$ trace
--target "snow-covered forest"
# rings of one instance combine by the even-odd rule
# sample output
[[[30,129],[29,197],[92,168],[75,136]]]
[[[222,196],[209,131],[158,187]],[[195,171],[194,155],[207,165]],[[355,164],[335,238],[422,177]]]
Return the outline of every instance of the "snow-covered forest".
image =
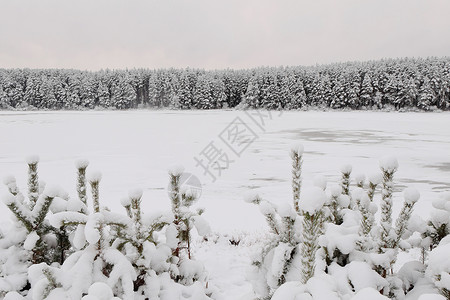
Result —
[[[0,69],[0,109],[35,109],[68,110],[101,108],[112,109],[125,109],[141,107],[187,109],[214,109],[239,107],[244,108],[288,109],[328,108],[337,109],[371,109],[448,110],[450,106],[450,58],[391,59],[365,62],[354,62],[306,67],[261,68],[245,70],[226,70],[208,71],[197,69],[170,69],[150,70],[146,69],[89,71],[49,69],[38,70],[32,69]]]

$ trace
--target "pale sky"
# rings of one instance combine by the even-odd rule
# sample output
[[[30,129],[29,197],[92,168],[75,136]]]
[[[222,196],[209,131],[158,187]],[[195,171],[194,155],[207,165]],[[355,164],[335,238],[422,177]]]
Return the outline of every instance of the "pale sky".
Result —
[[[231,68],[238,69],[262,66],[310,65],[336,62],[370,60],[384,58],[442,56],[450,56],[450,0],[265,0],[30,0],[0,0],[0,68],[69,68],[95,70],[106,68],[114,69],[133,68],[195,68],[216,69]]]

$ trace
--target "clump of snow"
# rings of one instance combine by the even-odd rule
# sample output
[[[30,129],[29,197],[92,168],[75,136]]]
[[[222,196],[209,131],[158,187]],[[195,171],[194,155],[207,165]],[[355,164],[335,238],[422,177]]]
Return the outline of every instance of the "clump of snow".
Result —
[[[323,190],[325,190],[327,185],[327,181],[325,177],[321,175],[317,175],[313,178],[313,182],[314,186],[321,188]]]
[[[261,200],[258,194],[255,192],[249,191],[251,192],[247,192],[244,196],[244,201],[248,203],[250,203],[259,204]]]
[[[428,266],[426,273],[430,278],[435,278],[440,275],[441,279],[435,283],[437,287],[441,288],[445,288],[450,290],[450,255],[449,257],[450,249],[450,234],[440,241],[439,245],[429,253]]]
[[[74,233],[72,241],[73,244],[76,249],[81,249],[85,246],[86,242],[85,231],[85,225],[81,225],[78,225]]]
[[[92,215],[90,215],[88,220],[85,226],[85,236],[87,241],[91,244],[93,244],[99,241],[100,237],[100,233],[98,229],[99,224],[101,221],[102,217],[101,213],[96,213]]]
[[[432,206],[437,209],[450,211],[450,193],[441,193],[438,198],[433,200],[432,202]]]
[[[300,282],[293,281],[291,282],[287,282],[280,286],[276,291],[272,297],[271,300],[297,300],[295,299],[302,300],[313,300],[312,296],[308,293],[306,291],[306,285],[301,284]]]
[[[349,164],[345,164],[340,167],[340,172],[344,174],[350,174],[352,171],[352,166]]]
[[[175,165],[170,166],[168,170],[168,173],[175,176],[180,176],[184,171],[184,167],[182,165],[178,164],[173,164]]]
[[[167,246],[173,249],[177,247],[178,243],[178,237],[177,239],[178,232],[175,225],[173,224],[168,225],[165,232],[166,242]]]
[[[348,254],[355,249],[356,243],[359,238],[359,234],[358,233],[359,229],[359,225],[354,226],[345,222],[344,222],[342,226],[329,223],[326,224],[326,230],[324,236],[320,240],[321,246],[327,247],[329,252],[333,253],[335,249],[339,249],[343,254]]]
[[[430,219],[434,226],[436,227],[440,227],[441,225],[446,223],[449,222],[449,212],[445,210],[437,209],[430,211]]]
[[[330,276],[326,274],[320,274],[315,276],[308,280],[307,285],[307,291],[311,294],[313,299],[326,300],[324,299],[331,300],[340,300],[340,298],[336,291],[337,290],[336,281]]]
[[[27,164],[29,165],[38,163],[40,159],[38,155],[30,155],[25,158],[27,159],[25,159]]]
[[[368,176],[368,178],[369,182],[370,182],[375,185],[377,185],[381,183],[383,178],[382,179],[382,174],[381,174],[377,172],[378,173],[374,173]]]
[[[299,205],[300,209],[304,212],[308,212],[310,215],[314,214],[320,210],[321,210],[327,199],[325,194],[324,191],[319,188],[315,187],[310,187],[312,188],[306,188],[303,193]]]
[[[54,198],[63,193],[61,187],[54,185],[52,186],[47,186],[44,192],[44,195],[51,198]]]
[[[77,169],[83,169],[87,168],[89,164],[89,160],[85,159],[78,159],[77,161],[76,159],[75,165]]]
[[[409,204],[413,204],[417,202],[419,200],[420,196],[420,194],[418,190],[414,188],[406,188],[403,193],[404,195],[405,202]]]
[[[347,195],[341,195],[338,199],[338,203],[341,208],[344,208],[349,206],[350,204],[350,197]]]
[[[297,214],[296,213],[290,204],[283,202],[278,206],[277,211],[281,218],[288,218],[295,219]]]
[[[364,173],[359,173],[355,175],[354,178],[356,183],[362,183],[364,182],[366,177]]]
[[[131,204],[131,198],[129,197],[122,197],[120,200],[121,205],[124,207],[130,206]]]
[[[368,211],[372,214],[373,214],[377,213],[378,209],[378,207],[376,203],[371,203],[370,202]]]
[[[40,238],[38,234],[34,231],[27,236],[27,237],[24,243],[23,248],[27,250],[31,250],[35,247],[36,243]]]
[[[189,259],[186,259],[181,262],[179,267],[179,271],[182,276],[184,280],[187,284],[192,284],[195,279],[195,278],[199,278],[204,272],[204,266],[201,262]]]
[[[89,181],[92,182],[100,182],[102,178],[102,176],[101,172],[97,171],[93,171],[95,172],[90,173],[89,177]]]
[[[421,263],[418,261],[411,261],[406,263],[402,266],[398,272],[398,277],[402,280],[404,287],[406,290],[410,290],[423,276],[425,271],[425,266]]]
[[[70,198],[67,202],[67,210],[72,211],[79,211],[86,210],[87,208],[85,204],[81,201],[78,199],[74,198]]]
[[[131,199],[139,199],[141,198],[143,194],[143,190],[139,188],[137,188],[129,190],[128,194]]]
[[[260,212],[264,215],[268,215],[273,214],[275,213],[275,209],[273,205],[269,202],[264,200],[260,202],[259,206]]]
[[[12,196],[14,195],[7,193],[9,194],[6,194],[2,196],[2,200],[4,203],[4,204],[8,206],[9,205],[15,202],[16,201],[15,196]]]
[[[363,189],[358,187],[356,188],[352,191],[351,192],[351,196],[356,199],[360,199],[365,195],[367,195]]]
[[[388,284],[386,280],[382,277],[375,271],[365,262],[353,261],[347,266],[348,270],[348,277],[355,289],[355,291],[359,291],[367,288],[371,288],[379,290],[384,287]]]
[[[446,203],[445,199],[444,199],[440,197],[441,198],[434,199],[432,202],[432,206],[437,209],[445,210],[445,207]]]
[[[101,300],[110,300],[114,297],[113,293],[111,289],[106,283],[100,282],[95,282],[90,286],[88,291],[88,295],[96,297],[96,299]]]
[[[329,189],[331,196],[336,197],[337,197],[342,194],[342,189],[339,185],[333,184],[335,185],[332,185]]]
[[[201,216],[194,216],[193,218],[194,226],[196,227],[197,231],[200,236],[205,236],[211,232],[211,229],[207,221]]]
[[[291,151],[296,153],[300,156],[302,156],[304,151],[304,147],[302,143],[297,142],[297,143],[292,144],[291,147]]]
[[[382,170],[391,171],[389,172],[395,171],[398,167],[399,166],[397,158],[394,156],[384,156],[386,157],[382,157],[379,162],[379,165]]]

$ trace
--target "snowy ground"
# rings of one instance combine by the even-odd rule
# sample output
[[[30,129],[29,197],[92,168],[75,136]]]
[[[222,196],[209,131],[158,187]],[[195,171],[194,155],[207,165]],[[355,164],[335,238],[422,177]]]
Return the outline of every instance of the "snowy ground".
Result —
[[[144,189],[144,211],[164,210],[170,208],[167,196],[167,168],[174,163],[184,164],[186,171],[196,174],[204,185],[199,205],[206,208],[205,218],[209,221],[214,231],[224,232],[265,230],[265,223],[257,208],[243,201],[243,197],[251,188],[277,204],[291,199],[289,147],[294,142],[302,142],[305,147],[303,176],[305,185],[310,185],[315,175],[323,175],[332,180],[337,179],[339,167],[345,163],[353,164],[354,174],[378,172],[378,159],[385,155],[397,155],[400,167],[396,175],[397,192],[408,186],[414,186],[423,194],[416,208],[418,215],[427,216],[433,198],[438,192],[450,190],[450,113],[317,112],[275,112],[261,124],[257,116],[253,116],[257,122],[241,111],[132,111],[128,112],[0,112],[0,178],[13,173],[21,187],[26,187],[26,170],[25,157],[30,154],[40,154],[40,178],[49,183],[57,183],[75,197],[75,173],[74,160],[87,157],[92,163],[88,169],[102,171],[101,196],[102,204],[120,212],[120,199],[130,188],[139,187]],[[247,248],[219,245],[203,246],[197,252],[204,258],[212,280],[223,289],[225,299],[237,299],[251,292],[251,286],[244,281]],[[212,142],[233,161],[214,182],[196,164],[194,157],[202,158],[201,153]],[[221,139],[236,122],[237,116],[254,132],[254,139],[238,157]],[[393,208],[398,210],[401,198],[398,192]],[[9,213],[4,206],[0,211],[2,219]],[[7,191],[0,187],[1,195]],[[217,261],[217,253],[223,258]]]

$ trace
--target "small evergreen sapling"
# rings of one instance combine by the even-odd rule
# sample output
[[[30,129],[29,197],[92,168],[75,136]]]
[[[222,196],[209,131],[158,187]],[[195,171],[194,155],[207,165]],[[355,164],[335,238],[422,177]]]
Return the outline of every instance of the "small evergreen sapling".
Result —
[[[292,170],[292,179],[293,199],[295,211],[299,214],[301,213],[299,206],[301,186],[302,178],[301,180],[302,162],[302,158],[304,149],[302,144],[296,144],[291,147]]]
[[[192,254],[191,250],[192,244],[191,230],[195,227],[199,235],[204,236],[210,232],[209,226],[201,215],[203,214],[204,210],[200,209],[193,211],[189,208],[197,201],[198,196],[194,190],[186,189],[181,186],[181,181],[183,173],[183,167],[179,166],[173,166],[169,171],[169,196],[172,204],[173,222],[167,229],[168,237],[168,244],[170,244],[172,249],[172,262],[178,266],[172,272],[172,276],[176,282],[187,284],[191,284],[199,280],[204,280],[203,267],[200,262],[192,261]]]
[[[381,230],[382,228],[379,247],[381,252],[383,248],[390,248],[391,244],[392,244],[394,239],[392,227],[392,197],[394,189],[394,185],[393,178],[396,171],[397,171],[398,165],[397,159],[394,157],[385,157],[380,160],[380,166],[383,176],[382,186],[381,211]]]
[[[431,212],[430,217],[427,223],[426,229],[423,233],[423,238],[430,240],[429,247],[430,252],[434,248],[439,244],[441,240],[450,234],[450,193],[442,193],[439,198],[435,199],[432,203],[433,209]]]
[[[134,291],[134,281],[137,276],[136,271],[126,257],[119,251],[110,246],[111,239],[110,228],[119,228],[123,229],[129,226],[128,219],[100,208],[99,195],[99,185],[101,178],[101,173],[93,173],[90,177],[89,181],[92,193],[92,200],[94,211],[90,215],[80,212],[63,212],[57,213],[52,217],[51,222],[53,226],[58,227],[72,225],[83,225],[78,228],[84,229],[84,235],[80,232],[78,238],[88,241],[88,246],[74,253],[68,257],[62,266],[63,278],[66,276],[71,276],[72,280],[68,281],[63,281],[63,287],[71,298],[77,299],[82,294],[87,292],[92,283],[99,281],[107,283],[112,288],[115,293],[123,295],[123,299],[133,299]],[[84,244],[75,240],[74,242],[79,245]]]
[[[449,232],[450,226],[450,193],[447,192],[440,195],[441,196],[433,201],[433,208],[428,225],[423,235],[425,238],[430,240],[429,247],[430,251],[426,273],[432,280],[435,285],[447,299],[450,299],[450,256],[447,254],[450,253],[450,236]]]
[[[43,193],[40,193],[38,178],[37,164],[39,160],[35,155],[27,159],[28,165],[28,201],[26,201],[17,186],[14,177],[9,177],[3,182],[7,185],[10,195],[4,196],[3,200],[6,205],[22,225],[27,230],[28,236],[23,245],[26,250],[32,250],[31,264],[53,261],[51,255],[54,251],[50,251],[49,246],[46,241],[45,236],[54,232],[45,219],[52,203],[55,197],[58,196],[58,189],[51,189],[47,188]]]
[[[124,253],[129,259],[134,267],[137,271],[138,275],[134,283],[134,290],[140,295],[150,295],[153,293],[151,287],[156,282],[158,282],[157,276],[163,273],[169,271],[170,265],[166,262],[170,257],[170,249],[165,245],[161,245],[155,238],[154,234],[162,230],[171,223],[173,217],[162,214],[157,214],[149,218],[144,218],[141,208],[142,190],[138,189],[130,190],[127,198],[122,199],[121,203],[126,210],[129,220],[127,228],[118,227],[114,234],[116,238],[113,243],[113,247]],[[162,262],[157,260],[156,257],[163,257]]]
[[[301,247],[302,281],[305,284],[308,280],[314,276],[315,270],[316,253],[319,248],[319,244],[318,242],[319,238],[323,233],[324,221],[325,217],[324,216],[323,207],[326,201],[326,197],[323,191],[318,188],[312,188],[312,189],[305,191],[300,204],[300,209],[303,215],[303,219],[302,242]]]
[[[293,204],[292,206],[286,203],[276,206],[270,202],[262,199],[257,195],[248,196],[246,201],[258,205],[267,222],[271,232],[271,238],[253,262],[256,269],[257,276],[263,280],[254,282],[257,292],[264,297],[269,297],[280,286],[286,282],[295,278],[304,282],[310,279],[314,274],[316,253],[319,248],[318,238],[323,232],[323,225],[325,218],[323,208],[326,198],[324,192],[327,183],[324,179],[316,180],[317,187],[305,192],[304,196],[300,197],[302,179],[301,178],[303,146],[297,143],[291,148]],[[300,263],[300,267],[294,265]]]

